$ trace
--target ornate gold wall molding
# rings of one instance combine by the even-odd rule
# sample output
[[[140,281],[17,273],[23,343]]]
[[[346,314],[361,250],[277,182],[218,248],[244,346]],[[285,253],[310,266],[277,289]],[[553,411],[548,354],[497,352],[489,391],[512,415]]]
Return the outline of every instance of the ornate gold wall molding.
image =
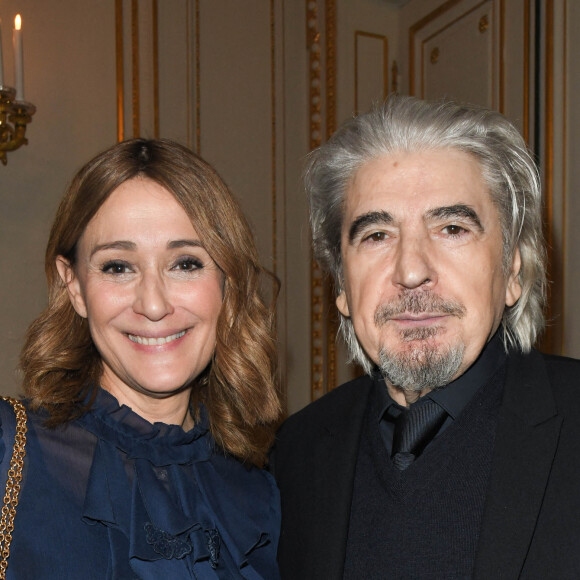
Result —
[[[336,0],[325,0],[326,47],[326,127],[327,139],[335,132],[336,128],[336,11]],[[334,295],[333,282],[325,276],[325,287],[326,301],[329,306],[327,310],[326,374],[327,378],[326,386],[328,391],[334,389],[337,385],[336,354],[336,343],[338,327],[338,315],[334,303]]]
[[[525,0],[524,7],[524,64],[523,71],[524,77],[523,81],[524,85],[523,102],[523,136],[525,141],[529,144],[531,130],[530,125],[530,61],[531,19],[531,11],[530,6],[531,0]]]
[[[124,140],[124,69],[123,46],[123,0],[116,0],[115,5],[115,24],[116,28],[115,32],[116,50],[116,97],[117,119],[117,141],[120,142]]]
[[[316,149],[322,142],[322,73],[321,34],[318,19],[318,0],[306,0],[306,25],[309,60],[309,150]],[[324,393],[324,339],[324,327],[323,314],[324,292],[323,274],[319,266],[313,258],[311,258],[311,394],[312,401]]]
[[[328,138],[336,129],[336,0],[306,0],[306,24],[309,61],[309,145],[311,150],[322,144],[324,135]],[[337,321],[335,311],[332,284],[322,271],[316,262],[312,257],[311,267],[311,399],[316,399],[336,386],[336,345]],[[324,11],[324,18],[321,24],[320,16],[322,6]],[[323,112],[325,117],[325,130],[323,126]]]
[[[152,0],[152,31],[151,29],[153,46],[153,97],[154,119],[154,124],[153,129],[155,138],[159,138],[160,134],[159,111],[160,104],[159,101],[159,40],[158,5],[158,0]]]
[[[554,328],[551,322],[555,311],[553,301],[560,293],[560,289],[556,285],[555,275],[556,271],[554,248],[554,87],[553,83],[554,69],[553,65],[554,49],[553,27],[554,23],[554,5],[552,0],[547,0],[545,6],[545,53],[543,61],[545,62],[544,80],[545,84],[544,105],[544,153],[543,157],[544,181],[544,212],[545,234],[547,245],[548,257],[547,271],[548,279],[553,281],[553,285],[549,289],[549,297],[546,314],[548,322],[545,333],[542,339],[542,349],[548,352],[553,352],[555,345],[555,335]]]
[[[146,95],[152,104],[151,131],[154,137],[159,137],[159,49],[158,26],[158,0],[115,0],[115,17],[117,104],[117,141],[141,135],[143,119],[142,110],[143,105],[141,63],[141,19],[151,25],[150,30],[145,30],[146,38],[150,38],[151,48],[149,65],[151,72],[150,95]],[[127,87],[126,78],[130,80],[130,87]],[[130,117],[130,128],[127,124]]]
[[[132,137],[140,137],[140,106],[141,102],[140,93],[139,41],[139,0],[131,0],[131,60],[132,82],[132,128],[133,130]]]
[[[271,94],[271,148],[272,152],[271,163],[271,192],[272,214],[272,271],[276,276],[278,273],[278,255],[277,232],[278,228],[277,187],[277,129],[276,108],[277,104],[276,87],[276,29],[275,6],[275,0],[270,0],[270,44],[271,48],[270,59],[271,63],[270,72]]]
[[[201,68],[200,64],[201,60],[200,51],[200,40],[201,36],[200,25],[200,0],[195,0],[195,37],[194,41],[195,45],[195,114],[196,152],[201,156],[201,81],[200,72]]]
[[[565,313],[565,289],[564,284],[567,253],[567,236],[566,217],[567,193],[566,189],[567,177],[567,133],[566,129],[567,101],[567,1],[558,2],[559,12],[557,21],[555,0],[545,0],[543,4],[544,30],[544,55],[542,60],[545,64],[544,75],[544,131],[542,165],[544,180],[544,212],[545,234],[548,251],[548,279],[551,281],[546,315],[548,322],[541,344],[541,349],[548,353],[562,354],[564,349]],[[555,79],[557,74],[562,75],[556,92],[555,88]],[[556,181],[558,177],[559,191],[557,196]],[[560,149],[560,154],[556,155],[556,146]],[[557,215],[561,216],[561,222],[557,223]],[[556,30],[561,32],[556,38]]]
[[[568,193],[567,188],[567,150],[567,128],[568,124],[566,120],[568,103],[567,100],[567,68],[568,64],[567,49],[567,28],[568,24],[567,19],[567,0],[563,0],[563,35],[562,44],[564,48],[563,55],[563,83],[561,95],[564,121],[562,125],[562,173],[563,177],[562,190],[562,201],[563,205],[562,210],[562,234],[563,246],[561,250],[562,272],[559,280],[560,288],[561,318],[562,322],[566,320],[565,301],[565,266],[567,263],[568,252],[567,223],[566,217],[567,213],[567,197]],[[565,344],[564,338],[565,334],[565,328],[563,322],[560,326],[559,339],[560,337],[559,354],[564,354]]]
[[[499,96],[498,109],[502,114],[505,113],[505,66],[504,62],[505,46],[505,4],[504,0],[498,0],[499,10],[499,56],[498,60],[499,72]]]

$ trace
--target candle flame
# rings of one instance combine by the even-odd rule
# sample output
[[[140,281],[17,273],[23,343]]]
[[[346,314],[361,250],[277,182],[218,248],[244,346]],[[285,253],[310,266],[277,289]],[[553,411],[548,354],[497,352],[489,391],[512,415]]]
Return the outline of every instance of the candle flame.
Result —
[[[17,14],[15,17],[15,30],[21,30],[22,19],[20,14]]]

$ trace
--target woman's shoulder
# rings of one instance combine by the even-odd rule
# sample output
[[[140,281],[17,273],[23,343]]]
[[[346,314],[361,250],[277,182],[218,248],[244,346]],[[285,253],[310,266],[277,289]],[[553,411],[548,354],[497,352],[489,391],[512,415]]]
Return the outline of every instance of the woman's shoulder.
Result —
[[[23,429],[26,422],[26,409],[23,401],[12,397],[2,396],[0,399],[0,462],[3,462],[7,447],[13,444],[16,436],[17,428]]]
[[[0,427],[2,426],[6,427],[12,424],[16,425],[17,418],[24,420],[27,414],[25,402],[23,400],[8,396],[0,396]]]

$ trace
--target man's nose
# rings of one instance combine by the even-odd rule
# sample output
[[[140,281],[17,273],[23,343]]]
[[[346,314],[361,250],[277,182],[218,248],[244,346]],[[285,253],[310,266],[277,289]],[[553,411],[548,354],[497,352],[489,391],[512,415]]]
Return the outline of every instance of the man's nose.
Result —
[[[396,250],[396,258],[393,276],[393,283],[401,287],[411,289],[417,288],[424,285],[435,285],[437,281],[437,276],[435,268],[433,264],[433,258],[430,245],[430,241],[427,236],[407,235],[403,235],[399,238]]]

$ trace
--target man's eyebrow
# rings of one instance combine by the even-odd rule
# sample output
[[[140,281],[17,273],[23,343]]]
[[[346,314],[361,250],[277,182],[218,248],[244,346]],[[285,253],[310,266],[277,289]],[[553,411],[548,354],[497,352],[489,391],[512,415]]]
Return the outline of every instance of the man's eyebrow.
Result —
[[[474,224],[482,233],[485,230],[476,211],[471,207],[465,204],[454,204],[456,205],[438,207],[428,211],[426,214],[426,219],[460,219],[467,220]]]
[[[393,223],[393,217],[389,212],[383,211],[372,211],[358,216],[352,223],[349,229],[348,241],[352,244],[361,231],[369,226],[376,225],[389,225]]]

